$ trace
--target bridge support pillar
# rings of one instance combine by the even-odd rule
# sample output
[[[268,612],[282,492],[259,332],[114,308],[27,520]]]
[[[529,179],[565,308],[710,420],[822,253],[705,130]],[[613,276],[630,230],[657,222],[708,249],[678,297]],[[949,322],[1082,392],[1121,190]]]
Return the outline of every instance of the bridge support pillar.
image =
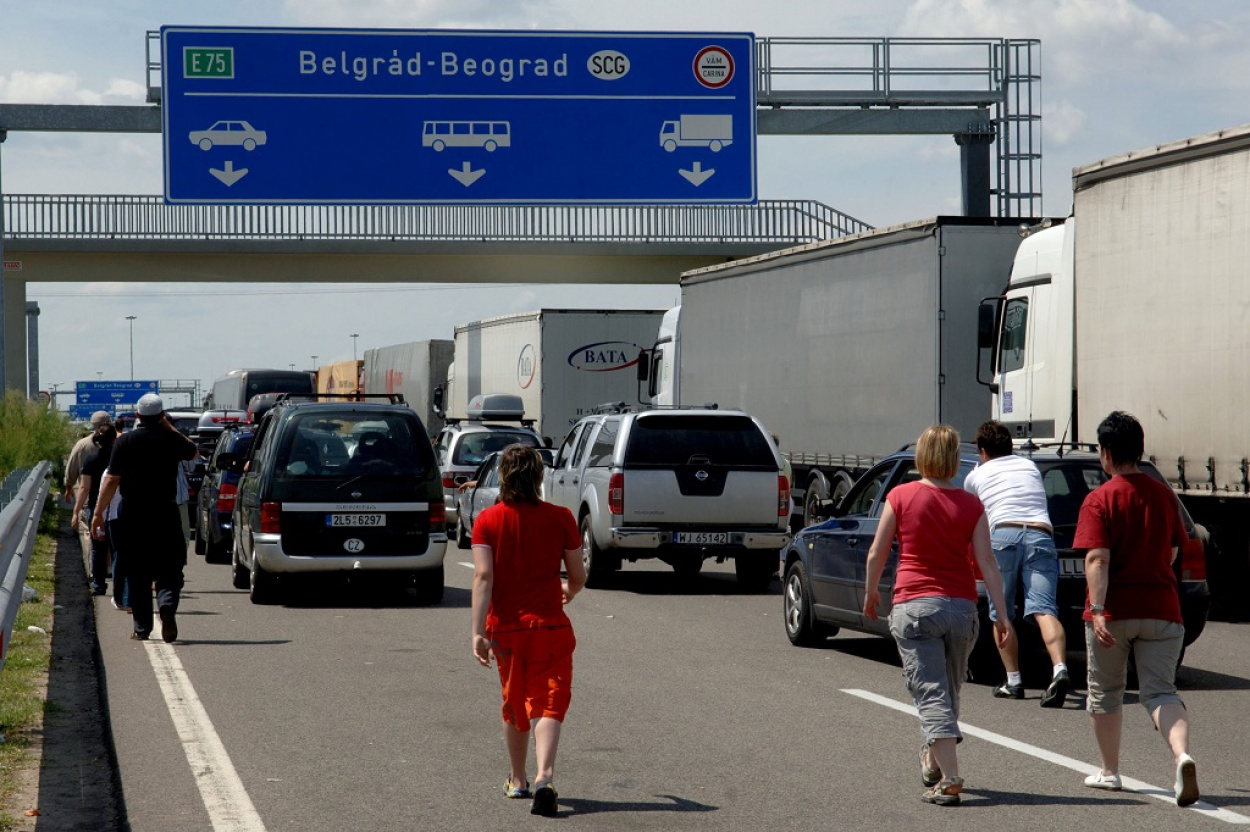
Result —
[[[964,216],[985,217],[992,216],[990,148],[995,139],[993,124],[987,123],[974,125],[975,131],[955,134],[954,138],[961,151],[961,183],[963,212]]]

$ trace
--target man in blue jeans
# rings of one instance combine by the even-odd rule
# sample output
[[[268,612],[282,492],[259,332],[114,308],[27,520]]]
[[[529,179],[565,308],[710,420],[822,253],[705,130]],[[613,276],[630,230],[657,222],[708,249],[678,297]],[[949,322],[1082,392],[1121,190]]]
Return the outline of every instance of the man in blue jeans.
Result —
[[[1024,615],[1033,617],[1040,630],[1053,665],[1052,680],[1040,699],[1043,708],[1062,708],[1071,680],[1065,663],[1066,637],[1058,618],[1056,598],[1059,570],[1044,488],[1039,471],[1031,460],[1014,455],[1010,431],[1000,422],[991,419],[978,428],[976,442],[981,463],[965,478],[964,488],[982,501],[990,522],[992,547],[1004,582],[1004,593],[1007,618],[1014,617],[1017,587],[1023,585],[1025,594]],[[996,698],[1024,699],[1024,689],[1019,663],[1019,645],[1014,629],[1007,644],[998,649],[1007,673],[1007,680],[992,691]],[[995,621],[1000,613],[990,602],[990,618]]]

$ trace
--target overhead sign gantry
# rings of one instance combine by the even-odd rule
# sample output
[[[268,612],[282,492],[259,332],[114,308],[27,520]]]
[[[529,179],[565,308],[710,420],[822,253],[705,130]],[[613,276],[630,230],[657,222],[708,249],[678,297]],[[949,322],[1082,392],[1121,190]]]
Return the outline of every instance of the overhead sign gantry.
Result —
[[[171,203],[459,203],[504,204],[754,203],[756,199],[754,36],[742,33],[674,33],[202,28],[166,26],[161,29],[165,198]]]

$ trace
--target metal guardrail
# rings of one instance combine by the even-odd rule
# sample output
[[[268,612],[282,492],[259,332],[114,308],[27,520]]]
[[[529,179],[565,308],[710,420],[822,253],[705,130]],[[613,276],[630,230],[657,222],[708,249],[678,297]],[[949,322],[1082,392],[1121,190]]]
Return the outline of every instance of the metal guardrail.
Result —
[[[0,638],[0,669],[2,669],[9,649],[15,619],[23,598],[22,591],[36,539],[39,521],[42,514],[50,485],[51,463],[43,460],[32,469],[20,469],[11,473],[0,485],[0,605],[0,620],[4,624]]]
[[[803,244],[872,230],[870,225],[815,200],[762,200],[754,206],[605,206],[267,205],[258,206],[168,205],[158,196],[94,195],[4,195],[4,227],[7,240],[259,240],[384,241],[638,243],[721,243],[725,242]]]

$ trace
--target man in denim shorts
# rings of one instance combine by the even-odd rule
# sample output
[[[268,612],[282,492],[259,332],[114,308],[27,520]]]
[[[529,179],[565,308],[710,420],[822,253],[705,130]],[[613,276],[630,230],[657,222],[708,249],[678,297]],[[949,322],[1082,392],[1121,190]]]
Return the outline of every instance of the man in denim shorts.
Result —
[[[1097,433],[1101,466],[1111,479],[1086,496],[1081,508],[1073,546],[1086,551],[1087,606],[1084,614],[1088,660],[1088,709],[1102,760],[1101,771],[1084,779],[1087,787],[1118,791],[1123,785],[1118,771],[1122,723],[1122,707],[1130,652],[1136,660],[1139,683],[1139,699],[1174,757],[1176,804],[1188,807],[1199,799],[1195,760],[1189,755],[1189,721],[1187,711],[1174,683],[1183,643],[1184,628],[1173,561],[1188,538],[1179,511],[1177,498],[1169,488],[1137,468],[1144,451],[1144,436],[1140,423],[1128,413],[1113,412],[1099,425]]]
[[[1043,484],[1037,467],[1031,460],[1014,455],[1010,432],[1004,424],[991,419],[978,428],[976,442],[981,463],[965,478],[964,489],[979,497],[985,508],[991,528],[992,547],[1002,575],[1007,618],[1015,617],[1017,587],[1024,586],[1024,615],[1033,617],[1039,628],[1053,664],[1052,680],[1040,699],[1043,708],[1062,708],[1071,680],[1065,663],[1066,641],[1064,630],[1058,619],[1056,597],[1059,567]],[[1006,681],[994,689],[993,695],[1000,698],[1023,699],[1025,695],[1019,661],[1019,644],[1013,629],[1010,641],[998,650],[1008,676]],[[990,618],[995,621],[1000,613],[990,602]]]

